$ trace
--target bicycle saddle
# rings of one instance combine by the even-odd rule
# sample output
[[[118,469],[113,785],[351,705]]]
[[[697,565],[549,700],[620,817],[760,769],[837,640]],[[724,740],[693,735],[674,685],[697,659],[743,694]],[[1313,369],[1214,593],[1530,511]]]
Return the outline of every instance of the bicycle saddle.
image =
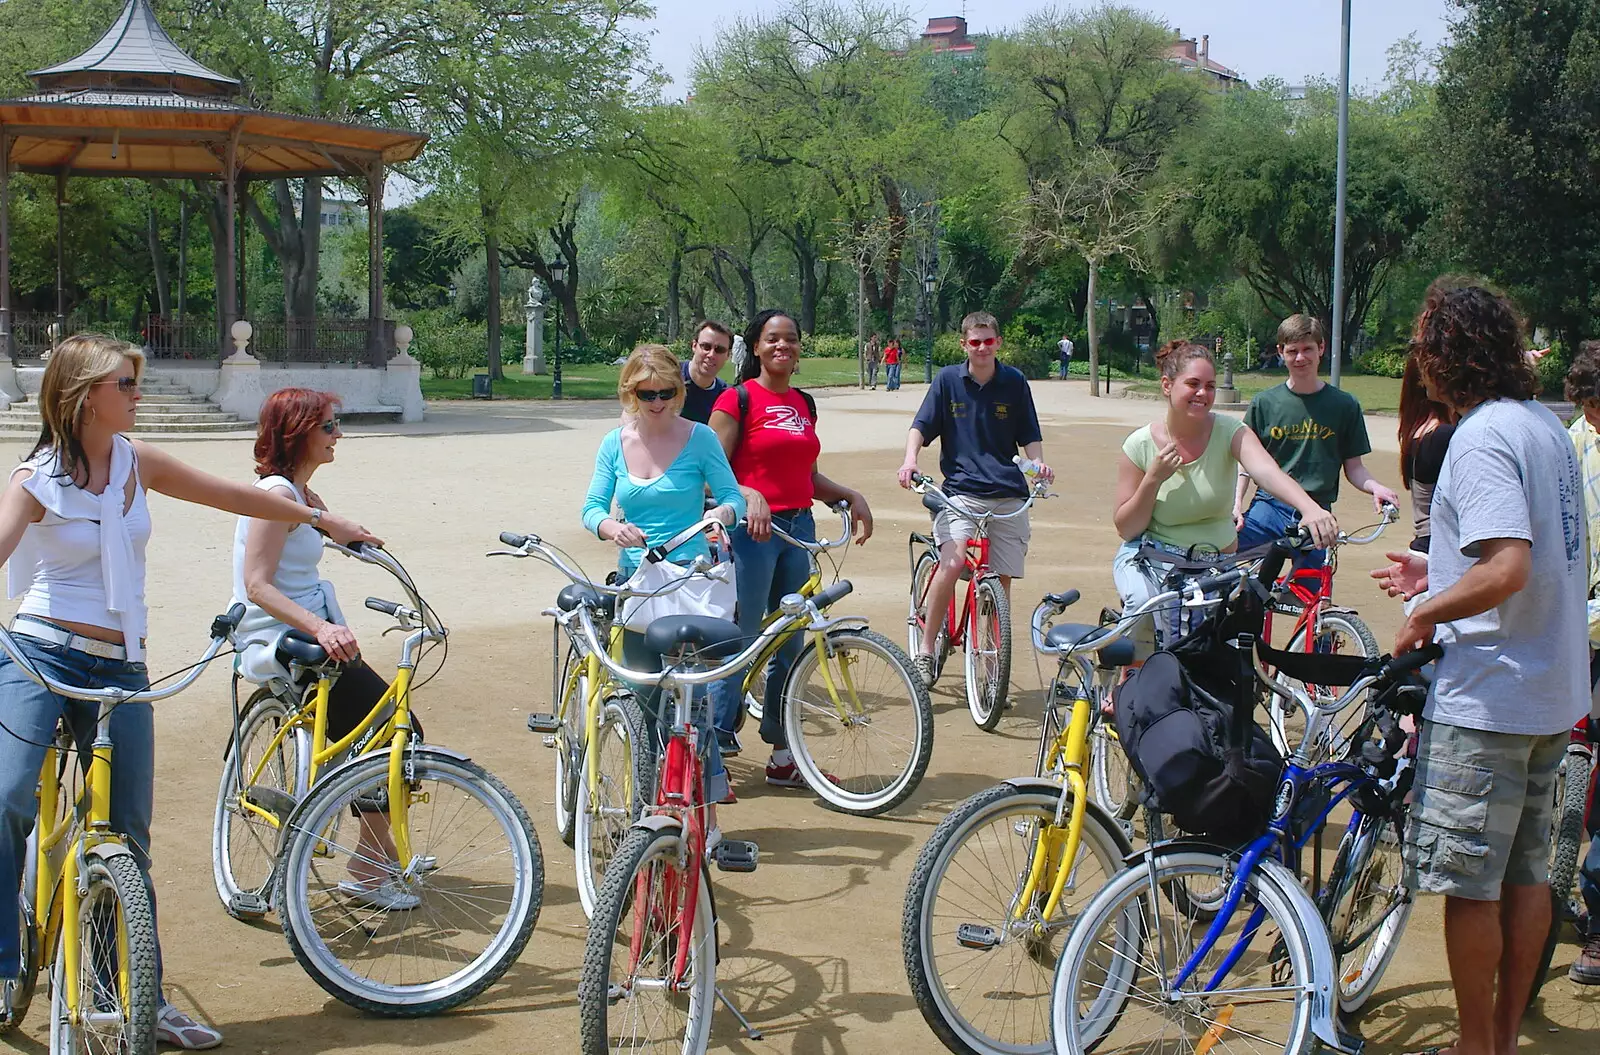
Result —
[[[312,635],[298,629],[291,628],[283,633],[277,642],[275,653],[279,662],[286,666],[297,664],[307,667],[317,667],[329,662],[329,656]]]
[[[563,588],[558,594],[557,605],[564,612],[574,611],[580,604],[600,611],[608,619],[614,618],[616,600],[615,595],[603,594],[587,585],[573,583]]]
[[[1077,623],[1057,623],[1046,634],[1046,643],[1053,648],[1072,647],[1091,644],[1096,637],[1104,636],[1106,628],[1102,626]],[[1131,665],[1135,657],[1135,643],[1128,637],[1123,637],[1097,652],[1097,666],[1109,669]]]
[[[738,653],[743,646],[743,633],[736,623],[714,617],[693,615],[673,615],[656,618],[646,628],[644,636],[646,646],[654,653],[669,656],[683,649],[711,659],[724,659]]]

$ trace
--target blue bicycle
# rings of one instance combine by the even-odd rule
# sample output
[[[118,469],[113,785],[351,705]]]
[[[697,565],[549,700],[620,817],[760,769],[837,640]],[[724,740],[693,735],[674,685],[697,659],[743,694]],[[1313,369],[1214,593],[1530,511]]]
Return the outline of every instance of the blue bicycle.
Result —
[[[1240,663],[1249,704],[1261,686],[1306,713],[1305,736],[1283,769],[1272,817],[1264,832],[1237,851],[1196,840],[1161,841],[1138,855],[1084,907],[1058,962],[1052,993],[1051,1029],[1057,1055],[1117,1052],[1253,1053],[1278,1050],[1297,1055],[1316,1041],[1340,1053],[1359,1054],[1362,1042],[1337,1029],[1333,1012],[1358,1006],[1371,994],[1399,939],[1412,901],[1400,875],[1399,844],[1412,769],[1404,750],[1408,737],[1400,718],[1419,711],[1427,689],[1415,672],[1441,654],[1436,645],[1395,659],[1279,652],[1240,632],[1228,642]],[[1321,855],[1316,836],[1335,809],[1346,802],[1354,810],[1326,885],[1315,900],[1300,881],[1300,857],[1309,844]],[[1341,757],[1328,758],[1329,731],[1352,703],[1368,701]],[[1243,569],[1214,577],[1204,587],[1256,589]],[[1270,585],[1289,550],[1279,546],[1263,564],[1257,582]],[[1349,686],[1338,698],[1308,696],[1303,684]],[[1241,705],[1235,719],[1247,721],[1250,710]]]

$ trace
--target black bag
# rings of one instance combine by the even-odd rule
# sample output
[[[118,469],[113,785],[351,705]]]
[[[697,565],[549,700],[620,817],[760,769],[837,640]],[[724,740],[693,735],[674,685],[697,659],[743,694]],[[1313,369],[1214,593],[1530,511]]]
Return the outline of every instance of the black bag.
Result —
[[[1233,846],[1259,835],[1270,818],[1284,762],[1265,732],[1251,720],[1258,692],[1250,654],[1255,639],[1247,633],[1235,644],[1218,642],[1210,635],[1197,635],[1152,655],[1118,692],[1114,718],[1122,748],[1144,784],[1146,804],[1171,817],[1182,830]]]

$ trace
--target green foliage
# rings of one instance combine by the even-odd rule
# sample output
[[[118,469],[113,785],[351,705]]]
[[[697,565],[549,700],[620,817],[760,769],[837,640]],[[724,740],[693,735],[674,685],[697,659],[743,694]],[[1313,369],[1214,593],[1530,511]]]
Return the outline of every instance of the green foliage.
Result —
[[[1408,349],[1404,344],[1374,349],[1357,358],[1353,366],[1358,373],[1387,378],[1402,378],[1408,355]]]
[[[435,312],[416,316],[411,324],[415,334],[410,353],[436,377],[444,379],[460,379],[476,368],[483,368],[487,362],[487,341],[485,331],[481,324],[474,324],[442,312]]]

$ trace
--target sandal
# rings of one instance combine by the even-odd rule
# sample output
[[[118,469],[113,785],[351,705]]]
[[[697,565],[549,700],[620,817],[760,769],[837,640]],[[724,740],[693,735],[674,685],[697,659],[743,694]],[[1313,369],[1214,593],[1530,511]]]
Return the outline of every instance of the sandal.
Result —
[[[212,1027],[198,1022],[172,1004],[164,1002],[158,1010],[155,1030],[158,1043],[193,1051],[216,1048],[223,1043],[223,1035]]]

